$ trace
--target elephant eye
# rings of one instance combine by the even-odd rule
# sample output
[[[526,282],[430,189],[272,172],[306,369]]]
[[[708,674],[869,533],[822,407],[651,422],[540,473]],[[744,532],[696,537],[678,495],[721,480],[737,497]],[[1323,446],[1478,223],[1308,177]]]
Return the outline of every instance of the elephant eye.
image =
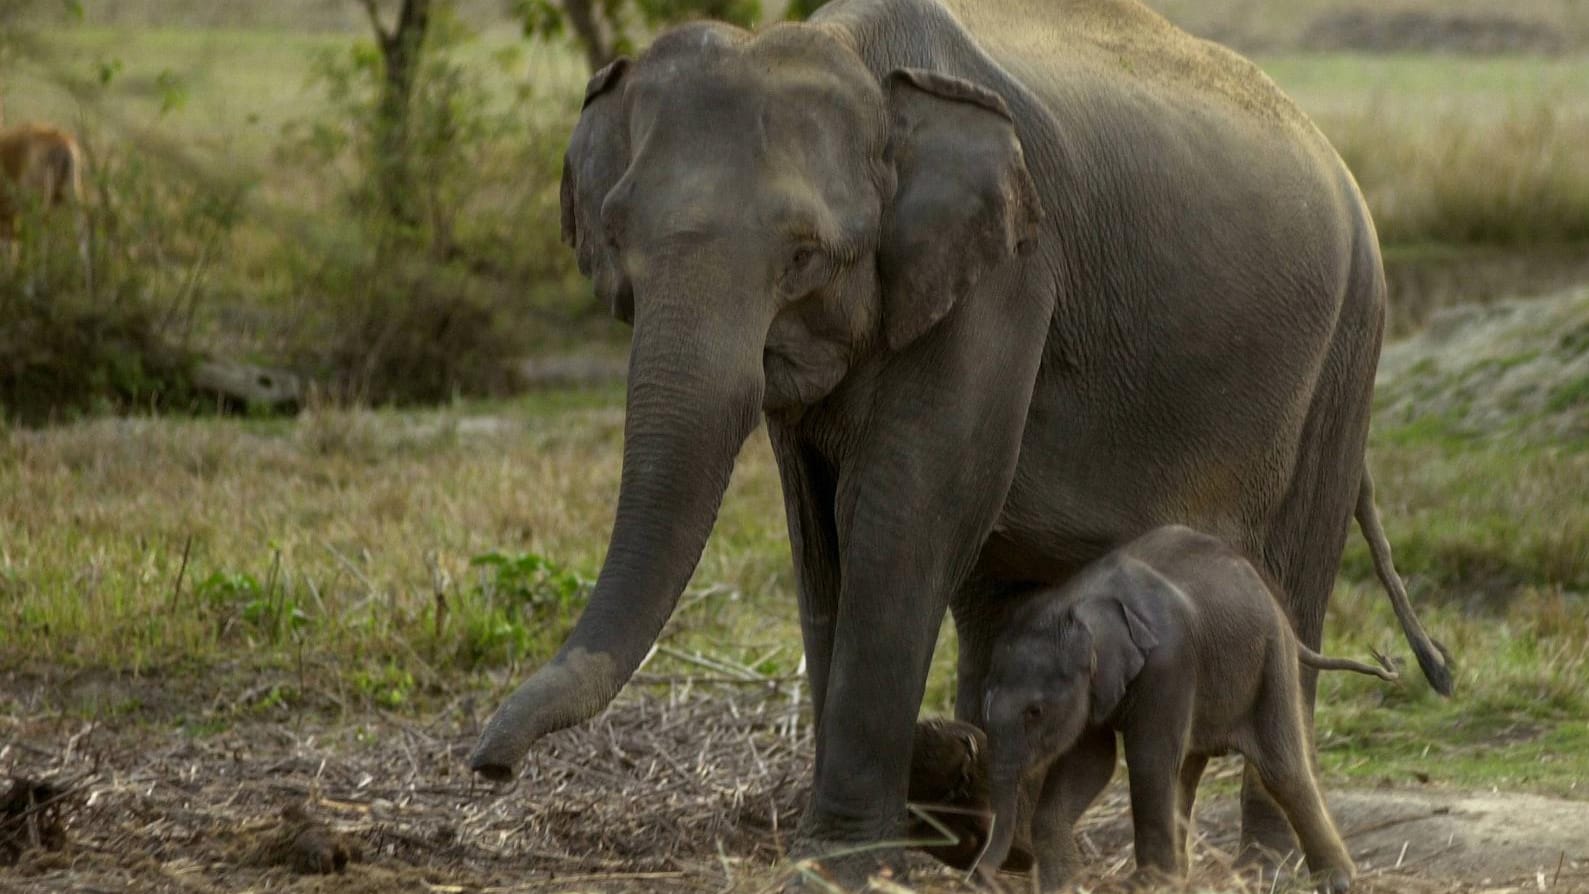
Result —
[[[1042,719],[1043,711],[1041,705],[1032,704],[1027,706],[1023,712],[1024,719],[1029,723],[1034,723]]]
[[[802,241],[790,251],[781,276],[781,285],[785,293],[792,298],[802,297],[821,285],[826,278],[827,268],[823,263],[824,255],[819,245],[812,241]]]

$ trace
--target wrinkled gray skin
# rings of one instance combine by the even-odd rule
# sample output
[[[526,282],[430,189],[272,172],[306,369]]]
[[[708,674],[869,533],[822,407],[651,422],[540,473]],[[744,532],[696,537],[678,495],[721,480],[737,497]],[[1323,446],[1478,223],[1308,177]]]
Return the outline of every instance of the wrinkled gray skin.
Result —
[[[1244,557],[1218,540],[1183,527],[1168,526],[1149,533],[1086,568],[1062,588],[1039,592],[1016,614],[995,647],[984,700],[995,827],[981,870],[986,874],[1003,864],[1014,836],[1021,792],[1026,785],[1040,792],[1031,811],[1030,838],[1043,891],[1059,889],[1080,866],[1073,826],[1115,772],[1116,733],[1122,736],[1128,772],[1138,874],[1179,877],[1187,868],[1187,840],[1197,785],[1209,757],[1234,751],[1243,755],[1291,822],[1322,892],[1346,892],[1356,870],[1327,810],[1312,770],[1311,750],[1299,678],[1300,667],[1349,670],[1396,680],[1390,670],[1320,655],[1296,643],[1290,624],[1259,573]]]
[[[1378,241],[1355,183],[1322,136],[1255,67],[1219,47],[1191,39],[1132,1],[833,0],[807,24],[777,24],[756,35],[717,23],[684,24],[594,76],[564,164],[563,226],[600,298],[633,327],[621,493],[608,552],[588,607],[560,653],[509,697],[486,727],[469,763],[486,777],[504,780],[538,737],[593,716],[616,694],[651,647],[697,563],[741,445],[763,414],[782,475],[817,732],[814,789],[800,832],[805,850],[893,838],[902,830],[914,722],[943,613],[952,608],[960,640],[958,718],[977,724],[993,629],[1032,582],[1059,583],[1110,548],[1162,523],[1185,522],[1229,540],[1281,581],[1302,641],[1315,645],[1360,484],[1373,378],[1385,309]],[[1244,818],[1249,835],[1284,850],[1290,833],[1253,785]],[[834,871],[853,881],[891,852],[871,848]]]

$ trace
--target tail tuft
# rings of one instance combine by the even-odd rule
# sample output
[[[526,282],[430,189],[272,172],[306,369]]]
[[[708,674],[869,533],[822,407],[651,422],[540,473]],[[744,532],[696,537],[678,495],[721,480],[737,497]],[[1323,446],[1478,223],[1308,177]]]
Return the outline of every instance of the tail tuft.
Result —
[[[1442,696],[1450,698],[1454,689],[1454,681],[1451,671],[1452,660],[1449,652],[1441,642],[1432,638],[1428,641],[1434,646],[1434,651],[1415,648],[1415,654],[1421,669],[1433,689]]]

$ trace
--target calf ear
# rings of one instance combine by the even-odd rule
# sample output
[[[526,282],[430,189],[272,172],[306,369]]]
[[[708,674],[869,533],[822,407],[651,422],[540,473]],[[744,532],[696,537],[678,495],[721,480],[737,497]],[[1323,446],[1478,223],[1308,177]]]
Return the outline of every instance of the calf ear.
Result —
[[[630,62],[621,57],[594,74],[588,83],[581,116],[572,134],[564,160],[560,190],[562,240],[575,250],[580,271],[592,279],[597,297],[610,305],[613,315],[626,322],[632,321],[632,298],[603,227],[600,213],[603,201],[627,169],[629,162],[628,131],[619,87]]]
[[[1033,237],[1043,213],[1009,111],[1000,96],[965,80],[913,69],[897,69],[886,78],[885,87],[891,119],[888,155],[894,167],[897,186],[885,216],[879,259],[884,290],[883,325],[889,348],[898,349],[926,332],[972,289],[984,274],[1018,253]]]
[[[1094,725],[1103,725],[1118,709],[1130,685],[1141,671],[1149,655],[1159,642],[1151,621],[1132,606],[1132,600],[1109,596],[1080,607],[1077,612],[1079,618],[1092,634],[1092,662],[1090,722]]]

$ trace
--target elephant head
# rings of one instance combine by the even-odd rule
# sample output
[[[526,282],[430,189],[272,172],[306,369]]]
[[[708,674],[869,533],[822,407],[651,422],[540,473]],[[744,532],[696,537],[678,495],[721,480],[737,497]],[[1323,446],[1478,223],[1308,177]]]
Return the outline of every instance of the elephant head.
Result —
[[[1058,605],[1042,602],[1017,616],[995,650],[986,684],[984,714],[990,749],[990,790],[995,817],[990,844],[979,865],[987,872],[1003,865],[1017,831],[1015,827],[1024,780],[1036,781],[1055,760],[1073,748],[1085,730],[1106,724],[1120,706],[1128,688],[1159,641],[1147,614],[1140,610],[1128,594],[1114,593]]]
[[[763,412],[787,412],[822,399],[858,364],[880,352],[904,350],[950,313],[984,274],[1015,256],[1034,234],[1041,210],[1009,112],[996,94],[963,80],[903,68],[878,77],[868,69],[841,31],[824,25],[778,25],[757,36],[721,24],[699,22],[670,30],[634,61],[619,60],[593,76],[565,160],[561,192],[563,233],[602,301],[633,327],[621,487],[610,546],[588,607],[558,654],[511,695],[488,724],[469,764],[488,778],[504,779],[537,737],[591,717],[612,699],[650,649],[698,562],[740,448]]]

